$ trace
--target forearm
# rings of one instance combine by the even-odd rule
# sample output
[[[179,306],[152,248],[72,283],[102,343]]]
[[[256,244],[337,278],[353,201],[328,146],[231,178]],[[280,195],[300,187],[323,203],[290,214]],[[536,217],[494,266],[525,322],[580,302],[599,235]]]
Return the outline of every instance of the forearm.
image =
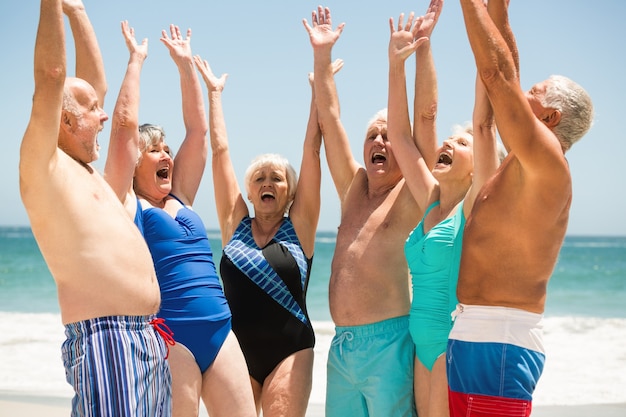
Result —
[[[203,140],[208,130],[201,85],[197,76],[191,56],[189,59],[185,59],[177,64],[180,76],[183,118],[187,136],[195,135]]]
[[[138,156],[139,142],[139,131],[140,74],[146,56],[139,54],[131,54],[127,68],[114,109],[112,117],[111,135],[104,172],[105,178],[120,200],[124,203],[128,193],[132,186],[132,180]]]
[[[471,47],[473,51],[479,75],[485,84],[487,91],[489,91],[490,85],[498,78],[517,81],[517,72],[512,55],[504,39],[488,14],[487,9],[484,5],[482,0],[461,0],[466,29]]]
[[[409,115],[408,104],[408,99],[406,85],[406,77],[405,64],[403,60],[394,60],[390,59],[389,67],[388,94],[388,137],[392,144],[393,148],[399,151],[406,149],[412,144],[412,138]]]
[[[414,104],[414,114],[413,139],[423,156],[430,170],[433,167],[436,160],[436,152],[438,145],[436,131],[436,121],[438,105],[438,89],[435,65],[432,53],[430,39],[418,47],[416,54],[415,89]]]
[[[332,65],[331,52],[330,48],[314,49],[314,86],[319,118],[322,124],[330,121],[339,119],[339,100],[337,94]]]
[[[64,35],[63,15],[60,1],[50,0],[42,0],[40,7],[40,19],[36,36],[34,60],[35,81],[36,91],[40,84],[44,82],[53,82],[62,89],[65,81],[67,69],[66,66],[66,53]]]
[[[66,10],[74,40],[76,53],[76,77],[83,79],[93,86],[98,96],[100,106],[104,106],[104,100],[108,87],[106,82],[106,78],[103,60],[95,32],[86,12],[85,8],[81,5],[70,10]]]
[[[509,0],[491,0],[488,4],[488,8],[487,8],[489,15],[501,34],[508,47],[509,50],[512,54],[516,69],[519,74],[519,54],[514,36],[510,24],[508,16],[508,6]]]

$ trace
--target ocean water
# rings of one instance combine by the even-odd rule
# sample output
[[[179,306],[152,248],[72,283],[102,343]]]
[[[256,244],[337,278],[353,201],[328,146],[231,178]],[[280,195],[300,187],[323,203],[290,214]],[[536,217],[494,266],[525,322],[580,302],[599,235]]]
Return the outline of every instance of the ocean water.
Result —
[[[584,404],[626,402],[626,237],[589,237],[567,236],[548,289],[545,317],[545,344],[547,351],[546,367],[535,393],[535,405]],[[29,228],[23,227],[0,227],[0,358],[0,391],[70,397],[72,391],[65,381],[60,355],[60,345],[64,339],[54,283]],[[308,309],[316,331],[317,343],[315,350],[314,382],[311,403],[324,402],[326,354],[333,334],[333,327],[328,309],[328,282],[335,239],[333,232],[320,232],[317,236],[313,267],[307,298]],[[221,250],[218,231],[209,231],[209,237],[218,262]]]

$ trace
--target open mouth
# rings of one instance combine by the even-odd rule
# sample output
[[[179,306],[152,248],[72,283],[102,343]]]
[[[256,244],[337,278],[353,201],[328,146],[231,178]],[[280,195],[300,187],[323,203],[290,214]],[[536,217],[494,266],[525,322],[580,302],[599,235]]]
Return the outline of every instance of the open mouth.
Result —
[[[376,164],[385,162],[386,160],[386,156],[383,154],[379,152],[377,152],[372,155],[372,160],[371,158],[372,163]]]
[[[275,200],[275,195],[270,192],[264,192],[263,194],[262,192],[261,199],[262,201]]]
[[[441,153],[439,156],[437,163],[438,163],[446,165],[450,165],[452,164],[452,160],[451,156],[446,153]]]
[[[157,177],[161,178],[162,179],[168,179],[169,177],[169,168],[166,167],[161,169],[156,172]]]

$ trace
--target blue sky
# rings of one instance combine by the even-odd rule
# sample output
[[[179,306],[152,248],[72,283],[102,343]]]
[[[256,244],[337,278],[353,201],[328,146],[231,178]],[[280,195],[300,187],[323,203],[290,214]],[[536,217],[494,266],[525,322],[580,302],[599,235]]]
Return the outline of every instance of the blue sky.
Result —
[[[106,67],[109,90],[104,109],[111,114],[129,56],[120,29],[120,21],[128,19],[138,39],[149,38],[149,56],[143,68],[140,121],[161,124],[166,130],[168,142],[176,151],[183,136],[178,73],[165,47],[159,42],[160,32],[174,22],[184,31],[192,27],[192,50],[208,60],[216,74],[229,73],[223,98],[232,156],[240,181],[250,160],[259,153],[276,152],[284,155],[299,169],[303,136],[308,116],[310,93],[306,74],[312,70],[312,51],[301,21],[319,4],[300,0],[242,1],[84,0],[99,40]],[[524,90],[553,74],[565,74],[586,88],[594,100],[596,115],[594,127],[568,154],[573,180],[574,195],[568,231],[570,235],[626,235],[626,174],[621,163],[626,151],[622,120],[626,95],[626,24],[626,3],[622,0],[513,0],[509,11],[520,51],[522,83]],[[343,0],[323,4],[331,8],[335,24],[347,22],[333,55],[346,61],[337,78],[343,120],[355,155],[360,162],[366,123],[375,112],[387,104],[387,46],[389,38],[388,18],[404,12],[424,13],[429,0],[410,1],[356,2]],[[28,121],[33,90],[33,52],[39,9],[38,0],[0,3],[0,21],[5,33],[0,82],[0,112],[4,131],[5,157],[4,203],[0,205],[0,225],[29,225],[19,197],[18,180],[19,145]],[[440,141],[451,133],[451,126],[471,119],[475,68],[458,1],[447,0],[432,40],[439,81],[439,104],[438,129]],[[339,220],[339,202],[323,159],[322,208],[319,230],[336,230]],[[210,170],[208,166],[194,207],[210,229],[217,227]],[[109,122],[100,136],[101,160],[94,165],[102,171],[110,132]],[[73,46],[69,43],[70,65],[73,73]]]

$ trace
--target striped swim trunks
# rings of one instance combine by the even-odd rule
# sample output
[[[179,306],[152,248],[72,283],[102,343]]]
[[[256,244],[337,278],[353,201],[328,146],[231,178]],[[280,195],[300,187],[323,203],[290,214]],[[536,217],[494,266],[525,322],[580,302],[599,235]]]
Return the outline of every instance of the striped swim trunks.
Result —
[[[74,388],[75,394],[72,400],[72,416],[114,416],[135,417],[171,416],[171,376],[168,363],[165,358],[167,354],[166,344],[151,323],[153,316],[108,316],[67,324],[65,328],[66,339],[62,346],[62,355],[65,368],[67,382]]]
[[[532,408],[532,395],[543,369],[545,358],[545,352],[542,341],[542,315],[514,308],[486,306],[473,306],[459,304],[453,315],[455,320],[448,342],[447,355],[447,373],[449,385],[449,394],[450,416],[529,416]]]

